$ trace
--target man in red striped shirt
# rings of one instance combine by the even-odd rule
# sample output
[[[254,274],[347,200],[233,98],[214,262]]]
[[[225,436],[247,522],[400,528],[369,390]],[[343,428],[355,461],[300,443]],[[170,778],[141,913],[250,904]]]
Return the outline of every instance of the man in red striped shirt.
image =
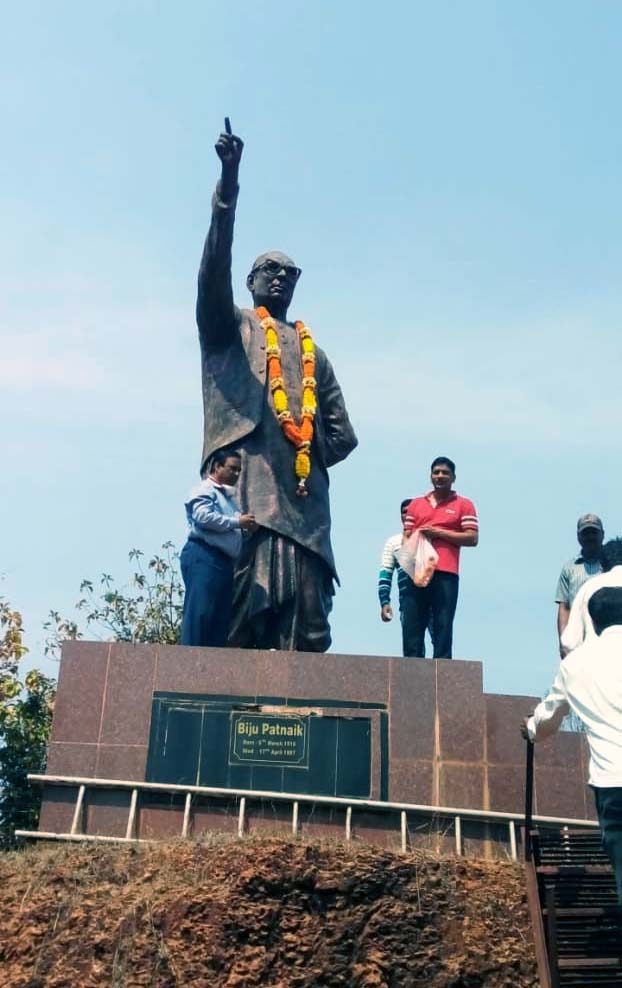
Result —
[[[433,658],[452,658],[453,623],[458,597],[460,547],[478,545],[478,521],[475,507],[472,501],[456,493],[452,488],[456,476],[454,462],[446,457],[436,457],[431,466],[432,490],[424,496],[413,499],[408,508],[404,529],[405,535],[419,529],[430,541],[438,554],[438,565],[427,587],[413,587],[408,595],[409,621],[414,630],[417,656],[425,657],[425,633],[431,621],[434,628]]]

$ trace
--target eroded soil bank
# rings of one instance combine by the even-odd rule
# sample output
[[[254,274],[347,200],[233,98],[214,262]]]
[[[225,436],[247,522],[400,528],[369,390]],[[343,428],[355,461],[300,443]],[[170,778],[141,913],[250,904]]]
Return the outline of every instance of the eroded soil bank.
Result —
[[[363,845],[293,841],[271,838],[241,840],[211,840],[135,847],[106,845],[42,847],[0,857],[0,986],[7,988],[250,988],[530,988],[537,985],[522,869],[509,863],[440,858],[424,852],[400,855]]]

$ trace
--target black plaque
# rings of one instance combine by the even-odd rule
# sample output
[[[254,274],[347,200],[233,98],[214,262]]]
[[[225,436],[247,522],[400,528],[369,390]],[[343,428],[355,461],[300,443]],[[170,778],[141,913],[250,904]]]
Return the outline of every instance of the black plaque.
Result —
[[[309,715],[291,715],[283,716],[266,713],[247,713],[235,711],[230,714],[230,738],[229,765],[253,764],[309,769]]]
[[[238,789],[267,790],[325,796],[369,798],[371,794],[372,740],[372,720],[364,712],[380,711],[380,799],[388,799],[388,737],[382,723],[387,714],[381,704],[355,702],[342,699],[318,699],[307,705],[297,698],[268,696],[189,694],[157,691],[154,697],[146,781]],[[234,717],[288,727],[303,723],[304,745],[299,731],[263,733],[264,739],[287,739],[288,744],[269,745],[269,758],[249,745],[231,747]],[[240,731],[239,738],[263,736]],[[307,712],[310,705],[321,710],[318,714]],[[331,713],[339,706],[339,716]]]

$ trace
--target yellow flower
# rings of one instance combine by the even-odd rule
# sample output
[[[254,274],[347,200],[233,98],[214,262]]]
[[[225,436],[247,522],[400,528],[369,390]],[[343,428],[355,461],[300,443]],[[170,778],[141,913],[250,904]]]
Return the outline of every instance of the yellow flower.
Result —
[[[274,405],[277,412],[282,412],[287,411],[288,405],[287,398],[286,394],[282,388],[278,388],[280,389],[275,390],[273,395]]]
[[[309,388],[305,388],[303,395],[303,405],[314,409],[317,407],[317,403],[314,391]]]
[[[268,369],[275,414],[287,438],[296,445],[295,472],[298,479],[298,487],[296,493],[303,496],[307,493],[304,483],[310,474],[311,466],[310,454],[311,442],[306,440],[298,445],[297,440],[301,434],[307,437],[313,437],[313,421],[317,408],[315,392],[317,386],[314,374],[316,360],[314,343],[309,328],[300,321],[295,322],[301,346],[302,370],[301,420],[297,426],[289,408],[287,393],[282,375],[281,354],[275,320],[271,317],[265,307],[260,306],[257,311],[262,316],[261,325],[265,333]],[[294,429],[290,428],[290,424],[296,425]]]
[[[310,473],[310,458],[308,453],[303,451],[299,451],[296,456],[295,469],[297,477],[307,479]]]

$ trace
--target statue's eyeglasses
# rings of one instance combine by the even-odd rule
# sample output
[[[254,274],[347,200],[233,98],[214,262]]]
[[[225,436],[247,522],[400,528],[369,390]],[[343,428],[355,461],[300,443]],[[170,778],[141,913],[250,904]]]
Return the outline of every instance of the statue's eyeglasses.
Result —
[[[269,276],[274,277],[283,272],[288,280],[295,283],[301,275],[301,269],[293,265],[287,264],[283,264],[275,260],[269,259],[253,268],[251,273],[258,271],[262,271]]]

